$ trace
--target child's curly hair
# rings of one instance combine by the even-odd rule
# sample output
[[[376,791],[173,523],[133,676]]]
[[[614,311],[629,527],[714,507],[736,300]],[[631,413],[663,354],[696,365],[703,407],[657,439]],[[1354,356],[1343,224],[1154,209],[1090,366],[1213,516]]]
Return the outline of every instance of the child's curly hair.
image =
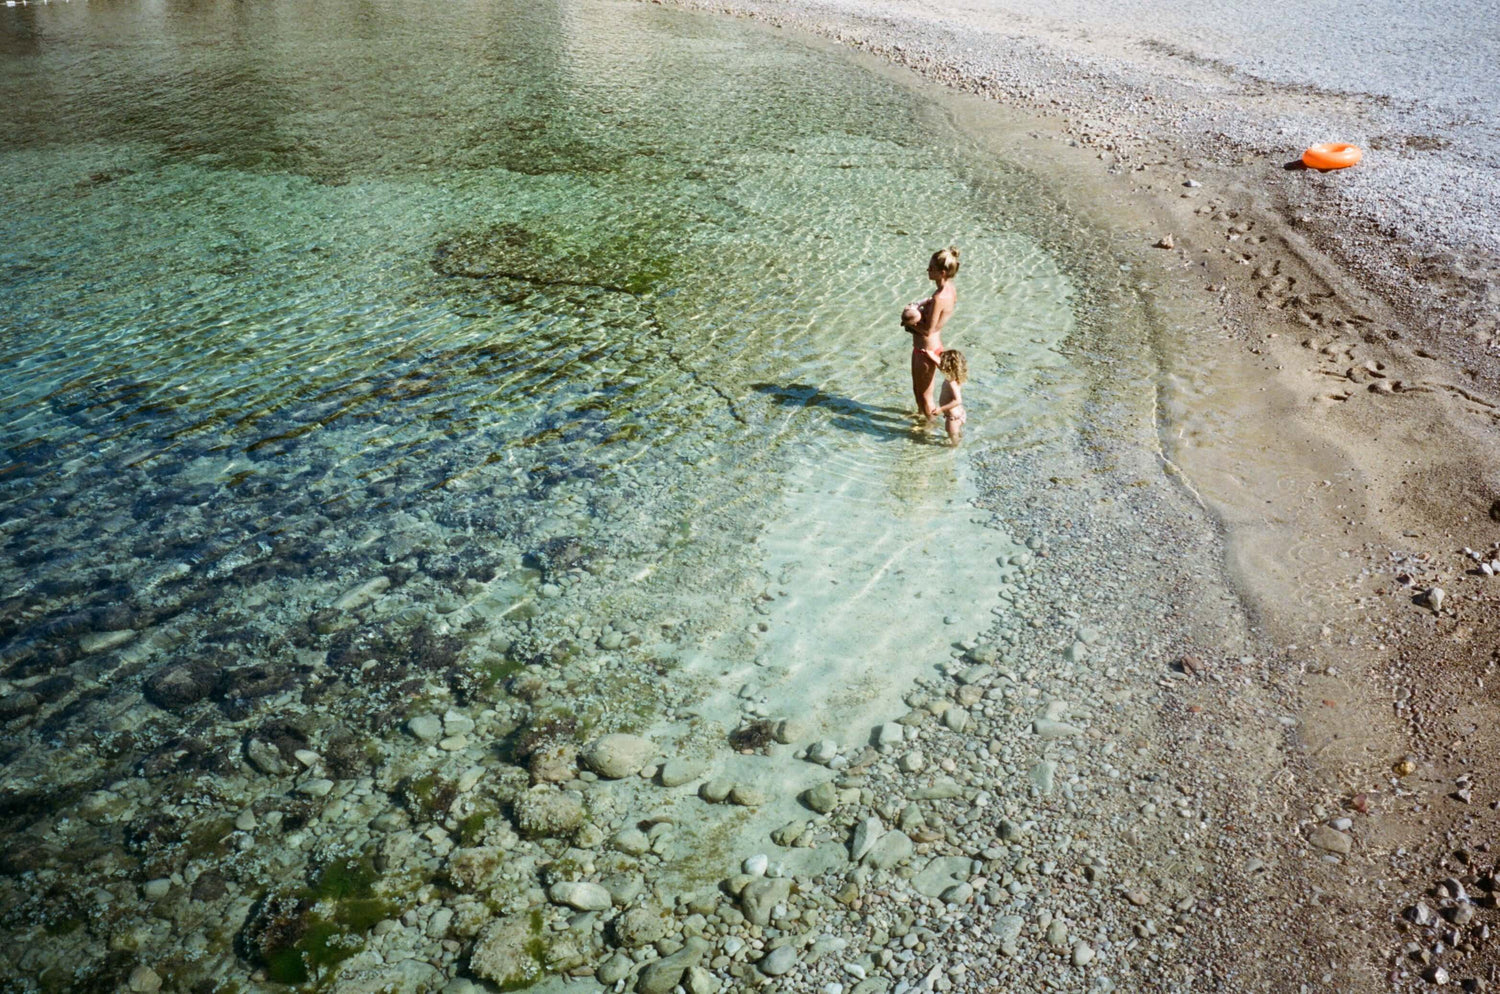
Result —
[[[955,349],[949,349],[942,352],[939,361],[939,369],[946,379],[959,384],[967,382],[968,371],[966,358],[963,353]]]

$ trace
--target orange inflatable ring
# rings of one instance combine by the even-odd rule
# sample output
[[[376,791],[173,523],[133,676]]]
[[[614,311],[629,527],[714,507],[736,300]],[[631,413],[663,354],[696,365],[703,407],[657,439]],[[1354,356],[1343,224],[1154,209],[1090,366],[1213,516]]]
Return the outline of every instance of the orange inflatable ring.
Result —
[[[1302,155],[1303,164],[1311,168],[1326,170],[1347,168],[1358,163],[1362,157],[1362,150],[1357,146],[1347,143],[1323,143],[1310,146]]]

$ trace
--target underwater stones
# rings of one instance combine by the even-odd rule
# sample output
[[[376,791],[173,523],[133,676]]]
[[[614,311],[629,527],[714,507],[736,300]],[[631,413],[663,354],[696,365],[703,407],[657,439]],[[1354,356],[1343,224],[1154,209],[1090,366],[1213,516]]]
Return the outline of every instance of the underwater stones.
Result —
[[[604,830],[591,822],[585,821],[575,834],[573,841],[574,846],[583,849],[591,849],[596,848],[603,843],[605,836]]]
[[[1035,719],[1032,724],[1034,734],[1044,740],[1054,740],[1074,737],[1084,734],[1084,730],[1076,726],[1046,717]]]
[[[795,966],[798,960],[797,948],[789,943],[775,948],[761,960],[758,965],[761,971],[768,976],[779,976],[788,972]]]
[[[598,967],[595,973],[595,979],[602,985],[610,987],[622,980],[628,975],[634,964],[630,957],[622,953],[617,952]]]
[[[630,904],[644,890],[645,882],[641,875],[633,873],[615,873],[603,877],[599,882],[610,892],[614,905],[623,906]]]
[[[269,663],[256,663],[249,665],[220,671],[216,692],[231,709],[242,709],[252,702],[287,689],[294,684],[293,675],[288,668]]]
[[[636,774],[656,756],[656,746],[650,740],[640,736],[622,733],[611,733],[603,736],[588,745],[583,755],[584,764],[597,775],[610,779],[619,779]]]
[[[716,804],[725,801],[735,788],[735,784],[729,780],[720,778],[710,780],[701,785],[698,792],[700,797],[707,802]]]
[[[773,842],[780,846],[789,848],[795,846],[802,837],[808,830],[811,824],[800,821],[794,821],[773,831],[770,836]]]
[[[740,893],[739,898],[742,911],[751,924],[764,927],[769,924],[772,910],[775,906],[784,902],[790,898],[792,881],[784,877],[777,878],[761,877],[748,882]]]
[[[711,948],[710,943],[698,936],[688,938],[682,949],[651,963],[641,972],[636,989],[641,994],[669,994],[683,979],[686,972],[697,965]]]
[[[819,740],[808,747],[806,754],[807,761],[820,765],[828,765],[839,753],[837,744],[831,740]]]
[[[892,830],[884,834],[871,846],[862,859],[864,864],[876,870],[888,869],[909,858],[914,852],[914,844],[911,838],[899,830]]]
[[[79,816],[91,823],[100,824],[115,820],[119,815],[129,807],[129,801],[112,790],[96,790],[84,795],[79,803],[78,810]]]
[[[884,826],[878,818],[872,816],[864,819],[856,824],[853,831],[850,844],[850,857],[853,862],[859,862],[872,848],[884,832]]]
[[[465,736],[476,728],[474,720],[462,712],[450,708],[443,717],[443,735],[450,737]]]
[[[423,742],[432,742],[437,740],[443,732],[443,724],[435,715],[423,714],[409,719],[407,723],[407,729],[414,737]]]
[[[645,832],[634,826],[630,826],[617,831],[611,838],[611,846],[615,849],[628,855],[641,855],[650,850],[650,840]]]
[[[557,837],[570,834],[579,827],[585,817],[585,809],[579,794],[540,787],[536,787],[519,796],[514,803],[514,812],[516,825],[523,835],[534,837]]]
[[[606,888],[596,883],[586,882],[560,882],[552,885],[548,893],[549,899],[555,904],[564,905],[579,911],[601,911],[609,909],[612,904],[611,895]]]
[[[540,978],[542,971],[540,959],[536,952],[542,941],[539,923],[534,925],[530,916],[522,914],[504,917],[493,922],[481,932],[470,955],[469,970],[482,979],[491,981],[505,989],[515,989],[528,986]]]
[[[928,898],[937,898],[957,885],[967,883],[973,863],[969,857],[953,856],[934,857],[911,881],[912,887],[919,893]]]
[[[1001,819],[999,835],[1002,841],[1009,842],[1016,842],[1022,840],[1027,834],[1027,826],[1007,819]]]
[[[785,718],[776,722],[773,729],[773,736],[776,742],[783,744],[790,744],[804,737],[807,730],[805,722],[794,718]]]
[[[1002,953],[1007,956],[1015,956],[1018,952],[1018,940],[1025,924],[1024,919],[1018,915],[1005,915],[997,918],[991,924],[990,929]]]
[[[286,768],[276,747],[258,738],[252,738],[247,741],[245,748],[246,757],[252,767],[266,776],[278,776],[284,773]]]
[[[0,875],[9,876],[20,876],[56,865],[58,853],[54,846],[24,840],[18,841],[13,840],[5,847],[0,849]]]
[[[127,983],[129,990],[135,994],[151,994],[162,989],[162,979],[156,972],[146,965],[138,965],[130,972]]]
[[[227,886],[223,877],[216,873],[209,872],[201,875],[193,882],[190,895],[193,901],[204,903],[211,903],[222,899],[227,893]]]
[[[919,788],[909,793],[908,796],[917,800],[951,799],[963,796],[963,787],[951,778],[943,777],[926,787]]]
[[[669,925],[667,914],[662,908],[648,905],[627,910],[614,921],[613,928],[615,941],[622,947],[636,948],[656,942],[667,934]]]
[[[981,683],[990,678],[994,671],[992,666],[984,664],[976,664],[968,667],[955,675],[955,680],[962,686],[971,686]]]
[[[335,784],[332,780],[321,778],[315,778],[303,782],[296,787],[297,793],[316,798],[326,797],[331,791]]]
[[[578,754],[576,747],[569,742],[546,742],[532,751],[528,764],[532,783],[556,783],[565,782],[576,778]]]
[[[170,878],[163,877],[148,881],[141,886],[142,895],[146,900],[155,901],[167,896],[171,889],[172,883]]]
[[[105,651],[119,646],[131,640],[137,634],[131,630],[120,630],[116,631],[95,632],[84,635],[79,638],[79,647],[83,654],[87,655]]]
[[[913,774],[921,772],[926,766],[926,759],[924,753],[920,750],[911,750],[900,757],[898,761],[898,767],[903,773]]]
[[[345,592],[332,603],[332,608],[339,611],[353,611],[367,604],[390,588],[392,580],[381,574]]]
[[[504,860],[504,850],[491,846],[454,849],[448,856],[446,871],[449,879],[459,890],[481,890],[493,883],[501,871]]]
[[[838,789],[832,781],[825,781],[803,792],[803,801],[806,806],[813,811],[820,814],[826,814],[832,811],[837,806],[839,798]]]
[[[31,714],[40,708],[42,702],[39,696],[29,691],[20,691],[8,694],[0,698],[0,721],[8,721]]]
[[[662,765],[659,775],[659,780],[662,786],[671,788],[684,784],[700,776],[707,766],[702,761],[683,759],[671,759]]]
[[[39,680],[29,685],[26,690],[36,695],[43,703],[52,703],[57,701],[75,688],[76,682],[73,677],[67,674],[57,674]]]
[[[683,985],[689,994],[718,994],[722,987],[722,983],[716,976],[700,966],[694,966],[688,970]]]
[[[746,807],[758,807],[767,802],[766,794],[759,789],[746,785],[735,785],[729,792],[728,799],[731,804]]]
[[[160,670],[147,679],[143,688],[146,699],[163,710],[174,711],[180,710],[209,696],[216,688],[219,678],[218,668],[204,662],[198,661],[171,665]]]

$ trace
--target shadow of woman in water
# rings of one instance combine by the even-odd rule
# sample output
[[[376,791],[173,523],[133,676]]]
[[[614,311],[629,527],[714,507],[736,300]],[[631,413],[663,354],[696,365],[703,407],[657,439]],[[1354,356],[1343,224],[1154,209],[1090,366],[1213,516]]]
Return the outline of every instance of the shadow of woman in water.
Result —
[[[834,427],[886,439],[910,439],[921,427],[913,423],[909,413],[898,408],[871,405],[845,397],[828,393],[817,387],[805,384],[755,383],[752,388],[784,406],[794,408],[819,408],[833,412],[835,416],[830,422]]]

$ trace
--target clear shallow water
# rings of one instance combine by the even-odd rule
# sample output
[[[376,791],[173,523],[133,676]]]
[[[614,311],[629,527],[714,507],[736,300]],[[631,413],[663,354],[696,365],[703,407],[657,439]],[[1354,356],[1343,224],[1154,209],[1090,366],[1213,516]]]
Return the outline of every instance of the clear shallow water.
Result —
[[[1020,547],[972,509],[971,448],[1021,457],[1045,450],[1079,416],[1087,381],[1061,348],[1074,329],[1078,289],[1033,233],[1051,223],[1025,177],[984,162],[938,111],[891,81],[737,26],[673,16],[635,3],[58,6],[0,11],[4,60],[0,237],[0,636],[4,657],[4,810],[11,830],[47,840],[11,870],[74,873],[90,858],[140,879],[185,869],[183,841],[206,816],[184,792],[245,776],[249,741],[396,748],[400,723],[431,697],[471,702],[526,663],[565,695],[582,683],[603,692],[569,705],[598,727],[644,727],[672,702],[658,675],[720,677],[763,669],[776,708],[847,729],[988,621],[1001,560]],[[949,242],[964,248],[959,310],[945,339],[971,355],[969,448],[951,450],[909,420],[908,340],[895,321],[901,303],[925,294],[926,256]],[[8,929],[121,914],[33,894],[10,911]],[[115,819],[78,819],[74,806],[91,791],[124,783],[137,799]],[[828,702],[873,673],[892,679],[836,709]],[[171,813],[170,826],[144,834],[138,822],[153,805]],[[353,755],[341,777],[367,775],[378,761]],[[297,862],[244,873],[302,872]]]

